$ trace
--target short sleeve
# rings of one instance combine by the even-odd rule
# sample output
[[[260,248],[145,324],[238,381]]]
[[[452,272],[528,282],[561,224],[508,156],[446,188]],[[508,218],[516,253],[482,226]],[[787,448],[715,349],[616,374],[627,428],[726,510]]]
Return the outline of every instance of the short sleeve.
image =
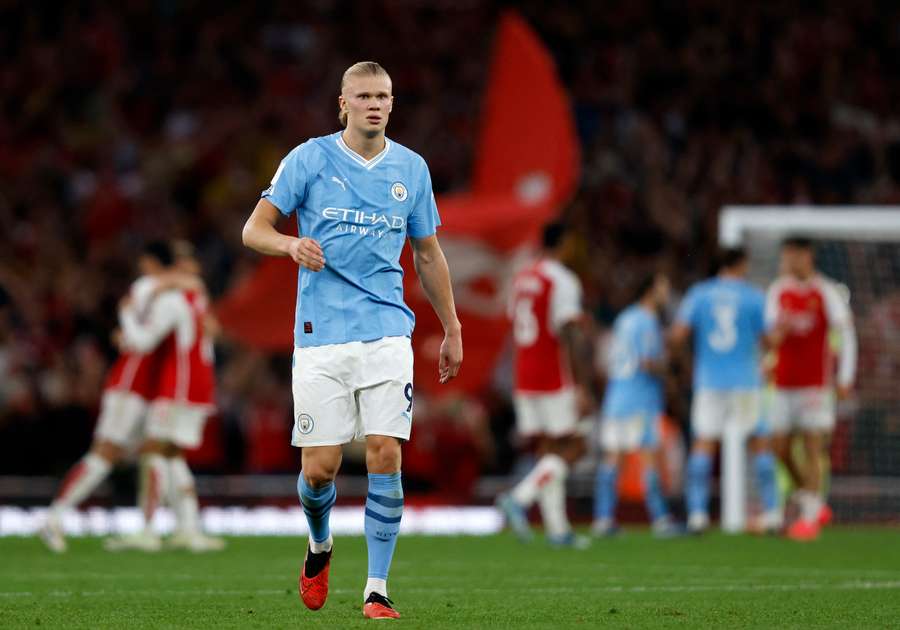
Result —
[[[269,187],[261,193],[261,197],[267,199],[278,208],[283,215],[290,216],[305,200],[308,178],[308,173],[305,162],[305,157],[309,150],[306,142],[293,149],[280,163],[272,179]]]
[[[821,284],[827,318],[830,325],[834,327],[839,327],[852,320],[852,314],[849,304],[849,298],[848,293],[843,293],[837,282],[825,281]]]
[[[782,285],[781,281],[777,281],[772,284],[768,290],[765,301],[764,316],[766,327],[770,329],[775,326],[780,315],[780,297]]]
[[[567,323],[579,318],[583,314],[582,303],[582,293],[580,283],[577,277],[571,272],[555,273],[553,277],[553,283],[550,298],[550,323],[554,331],[559,331]]]
[[[696,316],[697,302],[697,292],[696,288],[691,288],[683,299],[678,309],[676,316],[676,322],[683,325],[693,328],[695,324],[694,320]]]
[[[424,238],[435,234],[438,227],[441,223],[434,196],[430,174],[427,165],[423,162],[420,176],[417,184],[414,205],[409,214],[407,226],[407,234],[413,238]]]

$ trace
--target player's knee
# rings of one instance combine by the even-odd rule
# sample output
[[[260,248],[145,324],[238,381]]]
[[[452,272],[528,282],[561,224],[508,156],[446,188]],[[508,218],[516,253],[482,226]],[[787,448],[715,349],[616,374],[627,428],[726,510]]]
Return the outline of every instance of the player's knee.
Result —
[[[116,464],[122,459],[124,454],[122,448],[111,442],[105,441],[100,441],[93,446],[92,451],[94,454],[112,464]]]
[[[329,461],[323,460],[313,460],[304,462],[302,473],[307,483],[313,488],[318,488],[326,485],[332,482],[336,477],[338,470],[338,466]]]
[[[367,439],[367,468],[370,473],[380,473],[384,474],[389,473],[399,472],[401,464],[401,447],[398,439],[390,436],[369,436]]]

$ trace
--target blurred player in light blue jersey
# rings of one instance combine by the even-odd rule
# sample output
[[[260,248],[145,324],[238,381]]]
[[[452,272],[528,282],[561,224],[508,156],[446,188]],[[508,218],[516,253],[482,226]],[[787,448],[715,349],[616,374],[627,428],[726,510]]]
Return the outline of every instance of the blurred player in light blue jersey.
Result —
[[[388,596],[386,583],[402,515],[401,442],[410,438],[413,402],[413,355],[410,341],[415,317],[403,300],[401,251],[409,238],[418,277],[446,332],[439,354],[439,380],[444,383],[456,376],[462,360],[461,326],[456,315],[448,267],[435,233],[440,222],[426,163],[418,154],[384,137],[393,102],[391,78],[377,62],[359,62],[344,72],[338,104],[344,131],[308,140],[291,151],[282,161],[245,226],[244,244],[267,255],[289,256],[299,265],[293,373],[294,421],[292,444],[302,448],[302,467],[297,489],[311,533],[299,583],[301,598],[309,609],[322,608],[327,596],[332,543],[328,517],[336,499],[334,480],[340,466],[343,444],[365,437],[369,484],[365,513],[365,531],[369,560],[363,612],[369,618],[399,618]],[[299,238],[280,233],[274,227],[281,216],[297,215]]]
[[[671,337],[674,344],[683,344],[693,332],[694,364],[694,387],[691,421],[693,444],[686,475],[686,496],[689,532],[700,533],[708,528],[709,487],[713,453],[727,423],[736,423],[752,434],[753,466],[764,510],[760,528],[769,531],[779,529],[781,516],[778,504],[774,457],[770,448],[767,423],[761,422],[761,345],[766,339],[765,298],[762,292],[746,281],[747,257],[742,249],[729,249],[721,253],[718,276],[693,285],[680,306]]]
[[[603,402],[600,441],[605,454],[596,475],[593,533],[599,537],[617,532],[614,517],[617,500],[618,466],[622,455],[638,451],[642,454],[646,506],[655,535],[668,536],[678,532],[669,515],[654,458],[660,439],[660,419],[664,406],[664,391],[662,377],[665,367],[664,342],[658,313],[669,299],[669,283],[665,276],[653,275],[641,282],[636,295],[637,301],[622,312],[615,321],[608,363],[608,384]]]

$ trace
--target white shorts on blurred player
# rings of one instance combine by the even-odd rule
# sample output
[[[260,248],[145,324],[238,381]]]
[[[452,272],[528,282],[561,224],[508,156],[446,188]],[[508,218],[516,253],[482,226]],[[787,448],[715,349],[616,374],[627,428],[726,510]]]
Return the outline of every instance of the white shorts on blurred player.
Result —
[[[413,354],[410,339],[406,337],[387,337],[371,342],[353,342],[294,349],[293,373],[294,422],[291,445],[299,447],[339,445],[370,435],[385,435],[408,441],[411,431],[413,396]]]
[[[517,422],[517,432],[524,437],[533,437],[541,435],[552,437],[562,437],[572,435],[577,432],[578,422],[575,391],[570,386],[553,392],[516,392],[514,396],[514,405]]]
[[[638,413],[622,418],[604,417],[600,425],[599,442],[602,449],[609,453],[629,453],[644,449],[654,449],[658,447],[660,438],[660,417],[658,413]]]
[[[692,404],[691,415],[691,425],[695,438],[710,440],[720,440],[727,422],[739,426],[748,436],[760,425],[761,397],[759,389],[745,390],[723,390],[701,389],[695,393]]]
[[[830,432],[834,429],[836,417],[834,395],[832,390],[827,387],[807,387],[803,388],[779,388],[775,390],[772,400],[770,416],[773,432],[778,435],[782,435],[797,431],[813,431]]]

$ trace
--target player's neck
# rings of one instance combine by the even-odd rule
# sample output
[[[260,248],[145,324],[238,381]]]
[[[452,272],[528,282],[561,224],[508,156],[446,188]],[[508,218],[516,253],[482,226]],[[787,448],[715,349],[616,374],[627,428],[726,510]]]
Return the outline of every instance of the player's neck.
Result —
[[[348,126],[342,133],[342,138],[347,147],[366,160],[370,160],[383,151],[386,145],[385,134],[381,132],[374,136],[370,137]]]

